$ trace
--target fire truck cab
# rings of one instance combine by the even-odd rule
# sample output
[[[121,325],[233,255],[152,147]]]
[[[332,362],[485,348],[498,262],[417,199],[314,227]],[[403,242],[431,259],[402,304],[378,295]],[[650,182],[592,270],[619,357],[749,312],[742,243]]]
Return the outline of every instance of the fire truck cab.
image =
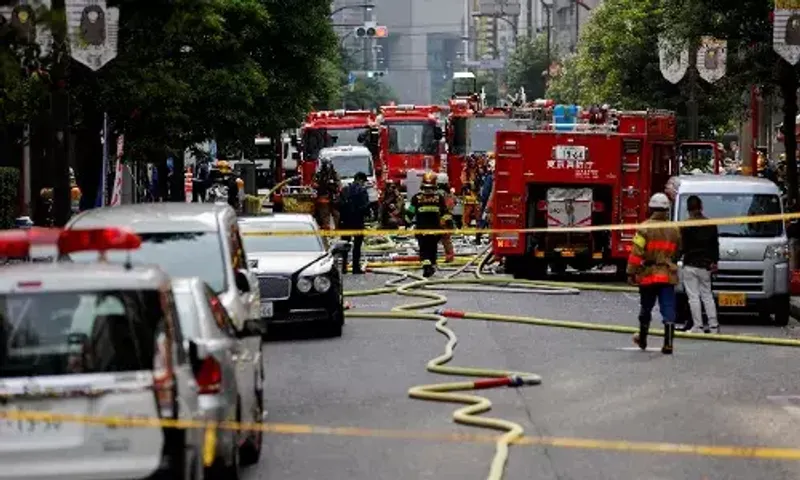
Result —
[[[535,278],[544,276],[550,267],[555,274],[565,271],[568,266],[582,272],[601,265],[614,265],[623,273],[634,232],[630,231],[558,231],[595,225],[636,224],[647,219],[647,202],[652,193],[660,191],[678,167],[675,151],[676,122],[674,113],[666,111],[620,111],[594,108],[589,112],[574,105],[556,105],[552,108],[531,110],[532,131],[500,131],[496,137],[497,154],[495,175],[493,229],[543,229],[532,233],[498,233],[493,240],[494,254],[511,260],[505,263],[516,277]]]
[[[380,144],[381,154],[386,171],[385,180],[392,180],[398,183],[404,190],[407,171],[417,169],[439,171],[444,154],[443,133],[439,117],[441,107],[434,105],[423,106],[411,105],[398,105],[394,106],[383,106],[380,110],[379,123],[385,130],[381,132],[382,137]]]
[[[338,110],[334,111],[319,111],[309,113],[301,129],[300,138],[301,161],[300,170],[302,177],[302,182],[305,186],[310,184],[316,171],[320,151],[324,148],[350,146],[368,146],[373,151],[374,159],[377,161],[376,150],[368,144],[372,143],[377,144],[376,140],[370,141],[377,133],[376,116],[371,111],[363,110],[352,111]],[[380,170],[381,162],[375,161],[376,170]]]

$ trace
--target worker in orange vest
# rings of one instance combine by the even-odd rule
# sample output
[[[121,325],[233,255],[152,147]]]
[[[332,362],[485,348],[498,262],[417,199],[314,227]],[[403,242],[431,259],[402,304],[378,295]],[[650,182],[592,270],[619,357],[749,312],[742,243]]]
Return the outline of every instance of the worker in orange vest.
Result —
[[[648,205],[652,215],[644,224],[663,223],[656,228],[640,229],[634,237],[631,252],[628,259],[626,271],[630,284],[638,285],[640,297],[639,332],[634,334],[633,342],[645,351],[647,347],[647,337],[652,316],[652,308],[658,303],[664,326],[664,339],[662,354],[672,354],[676,314],[676,303],[675,286],[679,283],[677,261],[680,255],[681,237],[679,228],[669,225],[670,199],[663,193],[656,193],[651,198]]]

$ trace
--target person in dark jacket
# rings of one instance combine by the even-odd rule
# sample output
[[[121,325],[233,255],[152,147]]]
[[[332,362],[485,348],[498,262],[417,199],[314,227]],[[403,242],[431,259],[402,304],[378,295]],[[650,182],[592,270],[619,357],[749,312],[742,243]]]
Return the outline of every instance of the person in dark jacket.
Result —
[[[367,179],[366,173],[358,172],[354,177],[354,181],[343,190],[340,199],[340,228],[344,230],[363,230],[365,227],[365,219],[369,212],[369,198],[367,190],[365,186]],[[352,273],[357,274],[363,273],[361,266],[361,253],[364,235],[346,235],[342,237],[347,242],[353,241],[353,260]],[[347,270],[348,258],[345,255],[343,267],[345,273]]]
[[[716,308],[712,290],[711,275],[716,272],[719,259],[719,248],[718,229],[716,225],[686,227],[682,229],[683,265],[682,271],[684,288],[686,292],[691,312],[691,317],[682,330],[698,334],[702,329],[707,333],[718,333],[719,327]],[[692,195],[687,200],[687,208],[689,215],[689,220],[701,220],[706,219],[702,212],[703,205],[701,199],[697,196]],[[703,323],[701,303],[705,310],[709,325],[703,327]]]

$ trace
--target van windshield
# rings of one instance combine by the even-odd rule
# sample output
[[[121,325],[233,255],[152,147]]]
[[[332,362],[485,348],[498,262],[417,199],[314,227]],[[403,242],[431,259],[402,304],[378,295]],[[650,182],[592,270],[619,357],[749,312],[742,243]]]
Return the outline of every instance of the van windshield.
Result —
[[[703,206],[703,214],[709,218],[724,218],[763,215],[776,215],[781,213],[781,201],[779,195],[769,194],[694,194],[701,199]],[[718,225],[719,237],[760,237],[764,238],[781,236],[784,231],[783,222],[779,221],[764,222],[743,224]],[[687,199],[693,195],[684,194],[680,200],[679,220],[685,220],[689,217],[687,207]]]

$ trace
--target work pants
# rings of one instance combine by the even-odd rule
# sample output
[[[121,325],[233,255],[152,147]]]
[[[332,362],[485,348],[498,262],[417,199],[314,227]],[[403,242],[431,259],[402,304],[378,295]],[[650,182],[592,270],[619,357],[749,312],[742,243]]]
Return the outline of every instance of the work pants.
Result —
[[[352,270],[354,273],[362,271],[361,264],[362,247],[364,239],[364,235],[355,235],[354,237],[346,236],[341,237],[343,240],[349,242],[352,240],[353,245],[352,252]],[[345,272],[348,270],[348,255],[346,252],[343,261],[343,268]]]
[[[640,324],[649,325],[652,319],[652,311],[657,302],[662,318],[662,322],[666,325],[675,323],[676,309],[675,287],[670,284],[654,284],[654,285],[639,286],[640,300],[640,307],[639,320]]]
[[[435,266],[437,262],[437,252],[440,239],[440,235],[417,235],[416,238],[418,243],[420,260],[424,263],[427,261],[430,265]]]
[[[453,261],[454,257],[454,247],[452,241],[452,237],[449,233],[441,236],[441,241],[444,249],[447,263]]]
[[[688,298],[688,301],[691,312],[693,324],[692,332],[696,333],[702,331],[703,324],[702,313],[702,307],[704,307],[708,320],[709,327],[716,328],[719,326],[717,318],[717,314],[715,302],[712,291],[711,274],[709,270],[702,268],[690,266],[684,266],[682,271],[683,275],[683,285]]]
[[[332,229],[331,220],[332,210],[330,202],[318,202],[316,205],[316,217],[320,228],[324,230],[328,230]]]
[[[463,226],[465,228],[471,228],[472,219],[476,221],[476,226],[479,225],[480,220],[479,213],[479,206],[480,205],[476,204],[469,203],[464,205],[462,220]]]

